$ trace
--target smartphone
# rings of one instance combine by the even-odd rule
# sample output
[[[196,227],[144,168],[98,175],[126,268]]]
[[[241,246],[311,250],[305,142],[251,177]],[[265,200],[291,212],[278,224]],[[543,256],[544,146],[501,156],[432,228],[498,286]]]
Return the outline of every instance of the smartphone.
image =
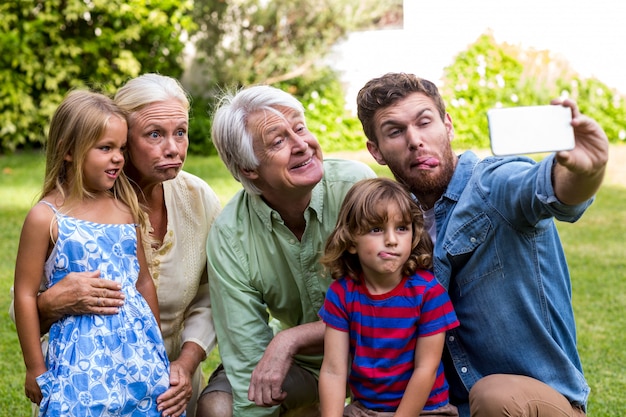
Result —
[[[497,156],[522,154],[541,153],[573,149],[575,144],[573,129],[571,125],[571,108],[559,105],[547,105],[543,106],[525,106],[505,108],[495,108],[487,111],[491,148],[493,154]]]

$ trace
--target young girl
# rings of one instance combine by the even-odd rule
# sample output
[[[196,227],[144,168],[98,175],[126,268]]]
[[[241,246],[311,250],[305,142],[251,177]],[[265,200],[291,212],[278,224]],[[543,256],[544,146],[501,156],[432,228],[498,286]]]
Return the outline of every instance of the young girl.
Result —
[[[158,311],[155,287],[147,269],[138,228],[143,219],[136,196],[123,172],[127,127],[125,116],[108,97],[94,92],[76,90],[69,93],[52,117],[48,139],[45,176],[41,200],[28,213],[23,226],[17,255],[14,284],[16,325],[26,366],[25,394],[32,402],[40,405],[40,416],[100,416],[105,415],[134,416],[158,416],[156,398],[169,387],[169,366],[157,320]],[[46,361],[40,345],[40,326],[37,308],[37,297],[43,273],[49,288],[69,273],[86,271],[117,281],[125,296],[124,304],[115,315],[68,315],[51,326]]]
[[[448,391],[441,361],[445,331],[459,325],[447,294],[428,269],[432,267],[432,243],[423,227],[421,211],[401,184],[389,179],[377,178],[357,182],[346,195],[335,229],[328,238],[322,262],[334,277],[319,315],[326,324],[324,357],[319,381],[322,417],[345,416],[458,416],[456,408],[448,403]],[[351,387],[352,403],[344,409],[346,379]]]

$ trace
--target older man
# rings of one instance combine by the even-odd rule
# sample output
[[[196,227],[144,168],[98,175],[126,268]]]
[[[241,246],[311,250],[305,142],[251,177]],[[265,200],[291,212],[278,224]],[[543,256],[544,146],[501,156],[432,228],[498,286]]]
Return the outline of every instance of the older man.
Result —
[[[232,415],[239,416],[318,415],[317,375],[321,366],[324,327],[317,315],[331,279],[318,262],[327,237],[334,228],[341,203],[347,191],[358,180],[376,176],[370,168],[359,162],[329,159],[323,160],[319,143],[306,126],[303,107],[297,99],[282,90],[267,86],[255,86],[223,99],[213,120],[213,140],[220,155],[232,174],[244,187],[225,207],[213,225],[207,243],[210,287],[219,349],[224,367],[213,374],[199,402],[198,417],[228,416],[232,403]]]

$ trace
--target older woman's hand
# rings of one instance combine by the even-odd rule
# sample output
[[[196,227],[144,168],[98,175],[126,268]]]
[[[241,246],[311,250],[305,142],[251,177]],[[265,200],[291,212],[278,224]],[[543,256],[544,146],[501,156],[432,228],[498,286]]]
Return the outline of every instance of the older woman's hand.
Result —
[[[170,365],[170,388],[164,393],[159,396],[157,400],[158,404],[158,409],[163,416],[176,417],[180,416],[186,409],[188,403],[192,395],[192,379],[193,373],[189,374],[182,365],[177,361],[173,361]]]
[[[40,294],[38,298],[38,308],[40,313],[42,333],[46,332],[52,323],[67,315],[97,314],[106,315],[116,314],[124,302],[124,295],[121,291],[121,284],[117,282],[100,278],[100,271],[74,273],[70,273],[56,284]]]
[[[192,386],[193,376],[197,368],[205,358],[205,352],[198,344],[191,342],[185,342],[178,358],[170,363],[170,388],[157,398],[158,409],[163,416],[176,417],[180,416],[185,410],[192,395],[193,388]]]

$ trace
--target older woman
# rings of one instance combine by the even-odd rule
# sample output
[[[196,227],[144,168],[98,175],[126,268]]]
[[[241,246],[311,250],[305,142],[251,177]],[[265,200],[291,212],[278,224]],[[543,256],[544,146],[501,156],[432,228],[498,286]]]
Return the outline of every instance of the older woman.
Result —
[[[158,398],[159,406],[165,416],[179,416],[187,409],[187,416],[194,416],[196,399],[202,384],[200,364],[215,345],[215,333],[213,327],[207,275],[205,246],[210,226],[220,210],[219,200],[210,187],[202,180],[182,170],[188,147],[188,119],[189,101],[185,92],[175,79],[157,74],[145,74],[129,81],[116,93],[115,102],[128,113],[128,156],[125,170],[135,186],[138,197],[149,217],[149,230],[144,231],[144,249],[157,290],[162,331],[171,365],[170,389]],[[70,274],[58,284],[41,294],[38,303],[42,321],[50,323],[67,314],[115,314],[124,300],[114,282],[100,279],[96,274]]]

